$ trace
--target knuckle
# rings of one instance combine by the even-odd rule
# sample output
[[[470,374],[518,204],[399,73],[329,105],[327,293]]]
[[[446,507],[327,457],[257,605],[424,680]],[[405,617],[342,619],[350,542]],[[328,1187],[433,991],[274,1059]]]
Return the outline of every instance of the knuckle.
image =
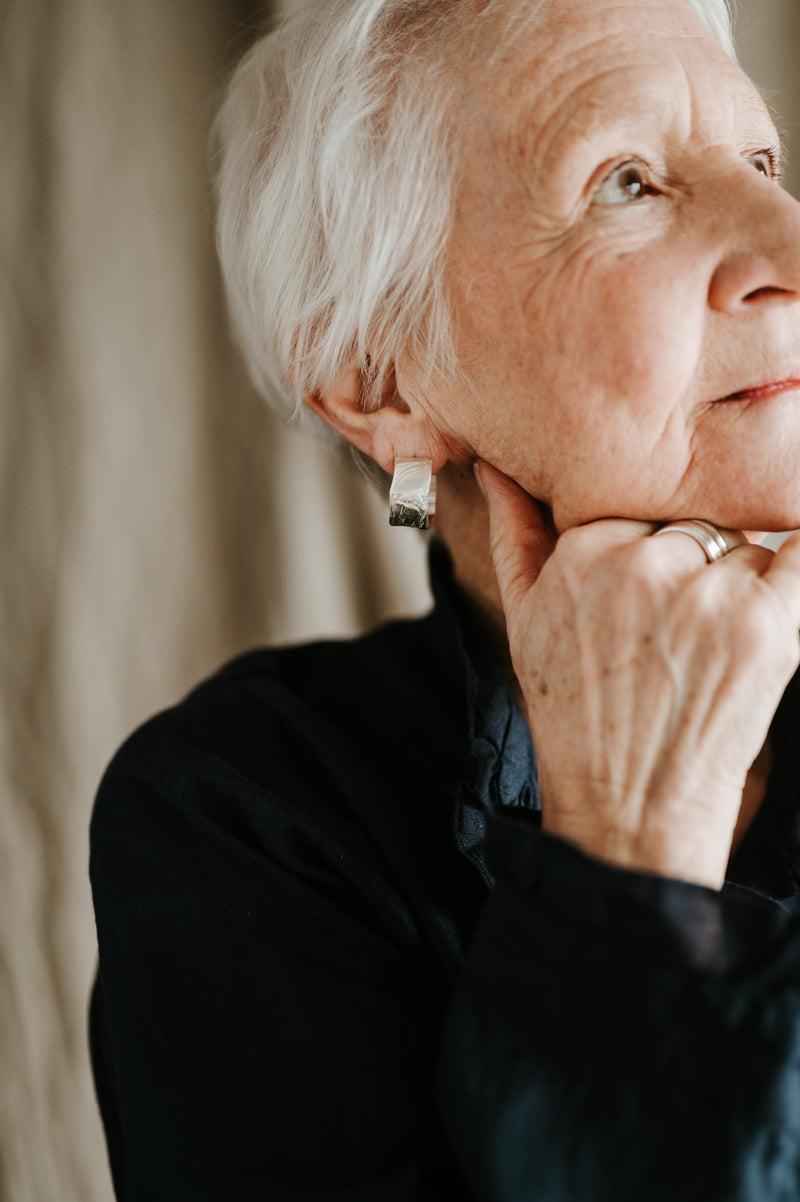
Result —
[[[733,630],[740,652],[754,656],[769,657],[771,662],[789,666],[796,654],[798,642],[796,633],[777,599],[766,588],[760,587],[751,592],[746,599],[733,599]]]
[[[735,611],[735,632],[740,650],[745,651],[760,652],[769,640],[770,628],[769,618],[766,607],[755,600],[751,600],[746,604],[740,604]]]
[[[583,558],[591,551],[594,540],[592,534],[591,527],[579,527],[569,528],[559,536],[557,546],[559,553],[562,557],[576,556]]]
[[[658,578],[660,574],[658,570],[654,555],[653,547],[649,539],[642,538],[617,549],[619,556],[625,560],[625,569],[634,580],[640,583],[648,584]]]

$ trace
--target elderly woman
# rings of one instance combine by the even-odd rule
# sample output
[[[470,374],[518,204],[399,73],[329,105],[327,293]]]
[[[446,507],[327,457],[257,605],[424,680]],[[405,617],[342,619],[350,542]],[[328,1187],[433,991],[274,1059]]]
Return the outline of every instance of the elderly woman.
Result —
[[[219,123],[220,246],[236,329],[265,394],[332,433],[392,479],[392,520],[435,527],[430,556],[436,607],[425,619],[394,624],[353,642],[256,652],[237,661],[131,738],[101,785],[91,838],[101,966],[91,1012],[95,1069],[118,1198],[136,1202],[306,1200],[800,1200],[800,762],[797,755],[800,540],[768,552],[754,533],[800,526],[800,208],[779,186],[778,136],[759,94],[735,64],[723,0],[339,0],[258,42],[235,75]]]

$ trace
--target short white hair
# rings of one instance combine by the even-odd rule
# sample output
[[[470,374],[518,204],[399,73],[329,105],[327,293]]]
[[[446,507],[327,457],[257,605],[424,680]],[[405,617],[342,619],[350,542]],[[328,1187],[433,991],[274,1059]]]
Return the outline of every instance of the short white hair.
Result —
[[[302,403],[303,397],[325,391],[343,368],[354,364],[363,373],[366,409],[378,403],[385,370],[403,349],[432,373],[452,378],[457,371],[444,268],[458,169],[453,122],[458,76],[454,54],[467,54],[487,19],[502,10],[506,17],[493,30],[494,58],[502,56],[525,26],[556,0],[533,0],[515,5],[500,0],[329,0],[297,16],[255,43],[235,71],[215,125],[218,245],[234,331],[257,387],[279,413],[328,429]],[[726,0],[687,0],[729,54],[734,55],[731,19]]]

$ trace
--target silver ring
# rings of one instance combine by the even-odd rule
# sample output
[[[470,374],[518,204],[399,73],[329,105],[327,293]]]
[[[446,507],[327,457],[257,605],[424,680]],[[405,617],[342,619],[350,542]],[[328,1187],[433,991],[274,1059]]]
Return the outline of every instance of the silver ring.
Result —
[[[711,523],[701,519],[688,519],[668,523],[653,533],[653,537],[664,534],[675,533],[688,535],[699,545],[704,552],[708,563],[714,562],[722,558],[735,548],[730,545],[721,531]]]

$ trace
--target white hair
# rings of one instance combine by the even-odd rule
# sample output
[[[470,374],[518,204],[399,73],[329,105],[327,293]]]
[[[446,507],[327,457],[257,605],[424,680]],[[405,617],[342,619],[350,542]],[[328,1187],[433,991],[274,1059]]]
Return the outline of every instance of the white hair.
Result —
[[[292,19],[254,45],[235,71],[215,126],[217,152],[218,244],[234,330],[257,387],[281,415],[324,425],[301,403],[304,396],[325,391],[343,368],[353,364],[363,372],[366,409],[378,402],[385,371],[402,348],[433,373],[453,378],[457,370],[444,269],[458,168],[452,115],[458,86],[457,53],[468,54],[485,22],[502,8],[506,16],[492,29],[494,60],[502,56],[525,26],[556,0],[533,0],[514,6],[469,0],[330,0]],[[734,55],[731,21],[726,0],[687,0],[729,54]]]

